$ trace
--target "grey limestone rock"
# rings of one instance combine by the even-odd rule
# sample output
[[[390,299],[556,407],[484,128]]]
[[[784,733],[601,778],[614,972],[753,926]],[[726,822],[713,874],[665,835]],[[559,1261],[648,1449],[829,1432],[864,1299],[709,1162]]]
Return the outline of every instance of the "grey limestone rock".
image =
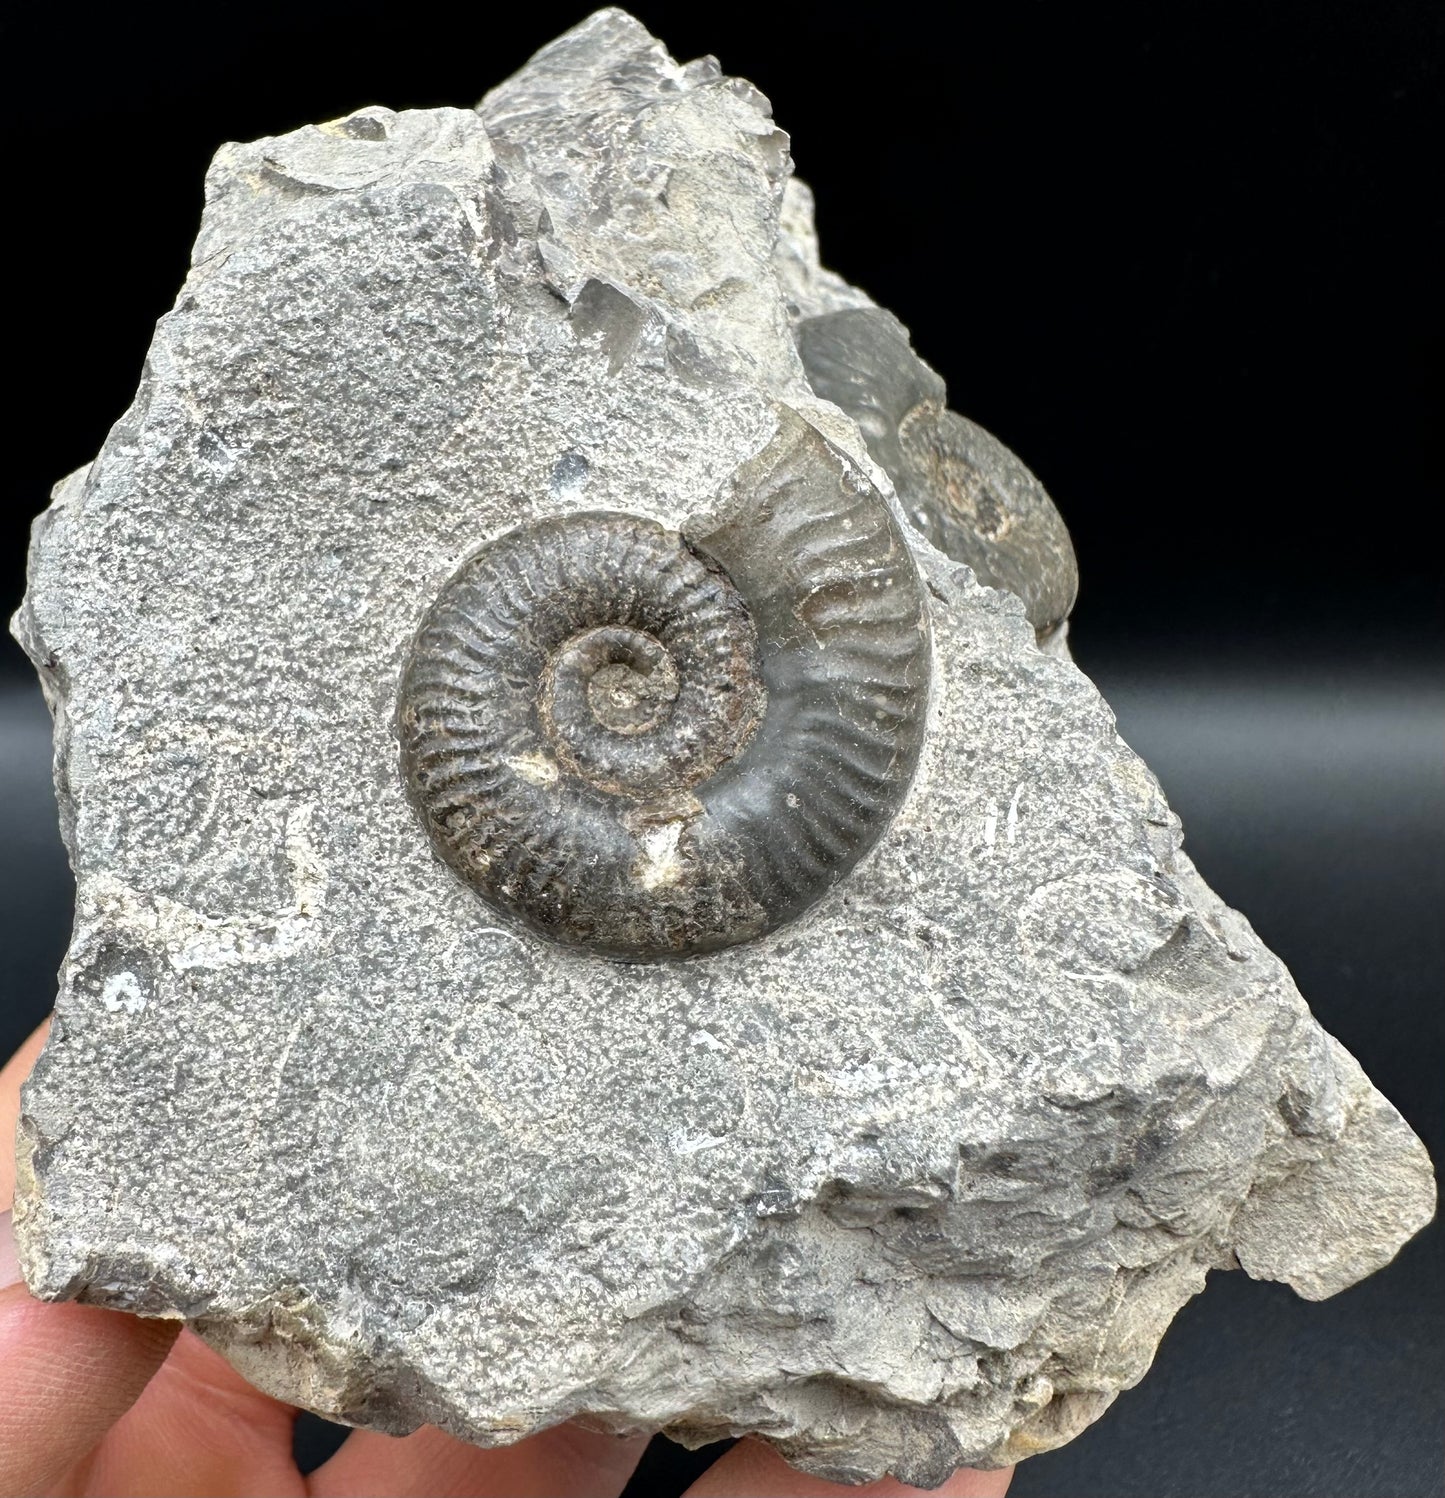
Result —
[[[892,358],[939,421],[944,392],[885,313],[819,265],[807,201],[765,99],[708,59],[680,67],[626,14],[605,10],[559,40],[474,109],[383,109],[218,152],[189,279],[157,329],[139,392],[92,465],[64,481],[35,529],[28,597],[15,623],[56,714],[56,782],[78,902],[52,1037],[23,1100],[16,1232],[33,1292],[188,1320],[261,1388],[331,1417],[400,1433],[426,1421],[487,1445],[575,1416],[608,1430],[662,1429],[689,1443],[753,1431],[818,1475],[937,1484],[956,1464],[1002,1464],[1068,1440],[1144,1373],[1169,1319],[1214,1268],[1240,1267],[1322,1298],[1382,1266],[1433,1211],[1432,1175],[1422,1145],[1309,1013],[1282,965],[1194,873],[1158,787],[1062,644],[1073,558],[1037,481],[985,433],[959,441],[968,504],[919,529],[892,398],[867,372]],[[928,667],[904,673],[920,732],[887,760],[886,813],[786,924],[703,955],[632,963],[547,939],[456,875],[407,792],[397,697],[421,622],[466,558],[502,533],[608,511],[702,543],[730,525],[734,551],[789,573],[797,557],[767,531],[787,496],[819,483],[863,507],[901,587],[916,589]],[[697,809],[668,799],[636,833],[651,878],[671,880]],[[844,389],[802,356],[821,320],[844,318],[861,375]],[[1028,542],[1019,552],[967,552],[981,498]],[[813,643],[850,629],[819,582]],[[512,768],[540,784],[558,768],[529,748]]]

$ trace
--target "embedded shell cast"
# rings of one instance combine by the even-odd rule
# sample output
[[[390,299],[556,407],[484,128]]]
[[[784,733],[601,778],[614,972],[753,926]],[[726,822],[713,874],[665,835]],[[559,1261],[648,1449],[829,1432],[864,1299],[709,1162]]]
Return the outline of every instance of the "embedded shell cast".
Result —
[[[1433,1210],[1429,1162],[1407,1126],[1310,1015],[1281,964],[1196,876],[1159,789],[1061,643],[1073,565],[1046,503],[1005,448],[970,439],[911,469],[908,416],[943,424],[942,387],[866,297],[820,267],[807,204],[765,100],[708,60],[679,67],[633,19],[608,10],[559,40],[474,109],[374,110],[217,154],[190,278],[156,333],[142,387],[91,466],[63,482],[35,530],[28,597],[15,623],[56,713],[57,785],[78,900],[51,1039],[22,1101],[16,1239],[34,1293],[186,1318],[258,1386],[328,1416],[398,1432],[428,1422],[487,1445],[575,1416],[610,1431],[664,1429],[690,1443],[751,1431],[821,1476],[938,1484],[956,1464],[1000,1464],[1069,1439],[1143,1373],[1171,1316],[1215,1268],[1239,1266],[1322,1297],[1382,1266]],[[561,853],[529,891],[491,871],[495,837],[445,804],[537,814],[527,768],[603,818],[565,828],[596,861],[590,892]],[[519,666],[510,749],[464,709],[469,648],[500,678]],[[828,699],[817,738],[786,736],[740,801],[726,781],[814,689]],[[881,374],[843,388],[809,337],[810,320],[863,310],[835,323]],[[689,625],[628,574],[623,541],[673,567],[698,607]],[[835,523],[858,504],[872,559],[822,583]],[[679,873],[680,906],[628,901],[649,824],[657,887]],[[726,858],[670,867],[666,839],[715,835]],[[541,582],[504,629],[494,579]],[[844,803],[830,770],[874,711]],[[871,574],[905,605],[869,627]],[[470,754],[515,776],[468,783]],[[671,753],[669,704],[697,741]],[[712,647],[722,675],[691,673]]]
[[[680,957],[754,938],[794,917],[830,889],[874,843],[907,793],[918,758],[929,683],[929,644],[922,583],[887,501],[859,471],[798,419],[781,413],[779,438],[745,468],[725,511],[693,544],[650,521],[611,512],[579,512],[510,530],[481,548],[449,583],[420,630],[403,682],[400,726],[407,782],[444,858],[489,901],[551,938],[622,958]]]

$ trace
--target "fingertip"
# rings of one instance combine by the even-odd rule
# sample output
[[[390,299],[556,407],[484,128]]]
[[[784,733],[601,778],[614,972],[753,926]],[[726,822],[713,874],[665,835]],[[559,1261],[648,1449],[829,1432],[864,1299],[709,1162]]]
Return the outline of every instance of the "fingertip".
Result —
[[[360,1429],[347,1438],[335,1455],[310,1475],[310,1498],[354,1498],[361,1494],[385,1495],[389,1498],[551,1498],[564,1493],[571,1498],[614,1498],[626,1488],[647,1444],[647,1436],[619,1437],[601,1434],[569,1423],[548,1429],[508,1446],[485,1448],[475,1447],[428,1426],[402,1438]]]
[[[136,1399],[166,1357],[180,1328],[179,1323],[140,1319],[117,1312],[72,1303],[48,1304],[33,1300],[21,1283],[0,1291],[0,1493],[31,1493],[44,1490],[87,1454]]]
[[[49,1032],[50,1022],[48,1018],[26,1039],[0,1070],[0,1209],[9,1210],[13,1203],[15,1180],[14,1140],[20,1107],[20,1089],[42,1051]]]
[[[13,1219],[11,1210],[0,1211],[0,1292],[20,1283],[22,1275],[13,1233]]]
[[[685,1498],[1004,1498],[1013,1475],[1012,1467],[988,1471],[964,1468],[956,1471],[939,1487],[924,1490],[887,1477],[859,1486],[842,1486],[796,1470],[765,1441],[745,1437],[686,1490]]]

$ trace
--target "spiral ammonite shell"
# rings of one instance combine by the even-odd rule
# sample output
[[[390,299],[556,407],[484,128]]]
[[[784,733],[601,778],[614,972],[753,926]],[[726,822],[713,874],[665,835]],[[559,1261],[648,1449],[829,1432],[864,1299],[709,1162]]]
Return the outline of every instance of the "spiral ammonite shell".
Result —
[[[908,790],[923,737],[930,649],[923,595],[908,546],[884,501],[810,430],[781,439],[741,477],[745,496],[708,535],[690,538],[637,515],[601,510],[535,520],[487,540],[448,581],[417,632],[403,676],[398,717],[403,776],[438,852],[484,900],[548,938],[617,958],[643,960],[701,954],[758,936],[793,918],[842,877],[875,842]]]
[[[909,520],[939,551],[970,566],[983,583],[1018,594],[1041,641],[1054,632],[1070,614],[1078,589],[1077,563],[1065,523],[1040,481],[1007,447],[982,428],[945,407],[945,383],[912,352],[906,332],[892,315],[876,307],[859,307],[806,318],[795,328],[799,353],[813,389],[856,419],[874,459],[892,479]]]

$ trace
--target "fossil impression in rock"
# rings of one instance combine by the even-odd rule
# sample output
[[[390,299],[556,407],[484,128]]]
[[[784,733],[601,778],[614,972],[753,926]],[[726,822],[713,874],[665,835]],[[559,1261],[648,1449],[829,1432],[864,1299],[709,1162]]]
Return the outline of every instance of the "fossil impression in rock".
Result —
[[[23,1097],[15,1227],[34,1293],[186,1319],[260,1388],[331,1417],[400,1433],[427,1422],[488,1445],[570,1418],[697,1443],[749,1431],[823,1477],[937,1484],[958,1464],[1002,1464],[1068,1440],[1143,1374],[1175,1310],[1224,1267],[1329,1295],[1385,1264],[1434,1209],[1430,1163],[1408,1127],[1309,1013],[1282,965],[1194,873],[1162,793],[1065,647],[1077,576],[1066,530],[1041,485],[1003,445],[957,414],[893,317],[820,265],[809,205],[766,100],[708,59],[680,66],[629,16],[600,11],[469,109],[369,110],[217,154],[189,279],[157,329],[144,384],[92,465],[62,482],[34,533],[27,598],[15,622],[56,714],[57,789],[78,899],[51,1040]]]

